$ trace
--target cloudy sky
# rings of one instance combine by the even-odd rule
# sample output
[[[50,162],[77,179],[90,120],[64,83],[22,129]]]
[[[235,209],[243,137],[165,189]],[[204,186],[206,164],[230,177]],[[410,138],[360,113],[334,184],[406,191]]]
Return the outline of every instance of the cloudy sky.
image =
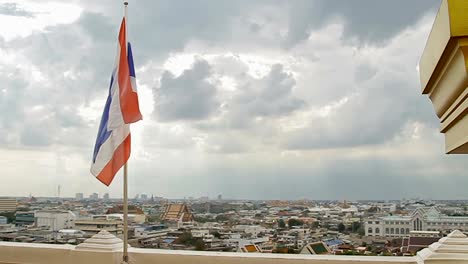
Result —
[[[418,78],[417,65],[439,4],[439,0],[400,0],[386,1],[364,0],[243,1],[201,0],[192,1],[172,0],[161,1],[139,0],[129,4],[129,36],[134,52],[139,93],[144,120],[132,126],[133,146],[129,169],[130,195],[144,193],[173,198],[223,195],[227,198],[268,199],[383,199],[418,197],[440,199],[468,199],[467,157],[444,155],[444,136],[438,132],[439,122],[427,97],[421,95]],[[49,196],[56,195],[57,184],[62,186],[62,195],[72,196],[77,192],[108,192],[114,197],[120,196],[122,178],[120,173],[109,188],[98,182],[89,172],[95,138],[107,91],[115,53],[117,33],[123,10],[122,3],[116,0],[96,1],[0,1],[0,112],[0,164],[2,179],[0,195],[24,195]]]

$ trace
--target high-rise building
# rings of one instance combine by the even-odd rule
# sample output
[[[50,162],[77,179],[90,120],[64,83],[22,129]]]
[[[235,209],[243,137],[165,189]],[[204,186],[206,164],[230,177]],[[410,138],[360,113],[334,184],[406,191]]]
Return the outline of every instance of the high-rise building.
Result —
[[[222,200],[222,195],[220,193],[218,196],[218,200]]]
[[[98,200],[99,198],[99,194],[98,193],[94,193],[90,195],[89,198],[89,199],[94,200]]]
[[[17,202],[15,198],[0,198],[0,212],[15,212],[17,208]]]
[[[105,200],[109,200],[109,194],[107,193],[106,192],[103,196],[104,201]]]
[[[140,199],[145,201],[149,199],[148,198],[147,194],[141,194]]]
[[[75,200],[83,200],[84,198],[84,197],[83,193],[76,193],[75,196]]]

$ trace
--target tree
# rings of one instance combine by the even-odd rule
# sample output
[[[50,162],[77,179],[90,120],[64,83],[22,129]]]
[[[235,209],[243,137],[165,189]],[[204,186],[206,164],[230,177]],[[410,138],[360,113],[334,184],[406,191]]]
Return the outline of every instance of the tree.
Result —
[[[219,214],[221,215],[217,215],[215,219],[217,222],[223,222],[229,220],[229,218],[225,215]]]
[[[296,219],[292,218],[288,220],[288,225],[290,228],[294,226],[302,226],[304,224],[303,221],[302,221],[298,219]]]
[[[215,231],[211,233],[214,237],[219,239],[220,237],[221,239],[221,234],[217,231]]]
[[[161,217],[157,215],[149,215],[147,218],[147,222],[150,223],[160,222],[161,221]]]
[[[356,233],[359,229],[361,227],[361,223],[357,222],[353,222],[352,225],[351,232]]]
[[[185,232],[180,236],[179,236],[175,242],[178,244],[191,245],[193,245],[195,241],[191,233],[192,232]]]
[[[363,226],[361,226],[357,231],[357,232],[361,237],[365,235],[365,230]]]
[[[313,221],[312,227],[314,228],[318,228],[320,223],[318,222],[320,221],[315,221],[314,223]]]
[[[279,219],[278,222],[278,227],[281,228],[285,228],[286,226],[286,224],[284,220],[283,219]]]
[[[15,212],[2,212],[4,213],[0,213],[0,216],[3,216],[7,218],[7,222],[10,223],[14,223],[16,219]]]
[[[202,251],[206,249],[206,246],[203,240],[201,239],[197,239],[194,244],[195,244],[194,247],[195,245],[195,250]]]
[[[338,226],[338,230],[340,233],[344,231],[346,228],[344,224],[342,223],[341,222]]]
[[[208,222],[212,222],[213,220],[213,219],[205,217],[197,216],[195,216],[195,222],[202,223]]]

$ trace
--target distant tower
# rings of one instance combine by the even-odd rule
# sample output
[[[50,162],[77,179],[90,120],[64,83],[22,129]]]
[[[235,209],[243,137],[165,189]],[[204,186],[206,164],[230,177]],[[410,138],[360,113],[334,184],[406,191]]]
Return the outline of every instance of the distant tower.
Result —
[[[60,198],[61,186],[62,185],[58,185],[57,196],[57,198]]]

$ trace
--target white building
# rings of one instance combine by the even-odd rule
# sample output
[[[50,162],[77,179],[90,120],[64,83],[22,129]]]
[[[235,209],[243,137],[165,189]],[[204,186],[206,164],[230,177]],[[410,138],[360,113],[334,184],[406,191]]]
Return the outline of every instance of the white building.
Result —
[[[377,205],[381,210],[381,211],[390,212],[392,213],[396,211],[397,207],[398,206],[394,203],[381,203]]]
[[[143,226],[135,227],[134,229],[134,233],[135,237],[140,238],[144,238],[148,237],[157,238],[166,236],[168,232],[171,230],[167,228],[163,225],[154,225],[152,226]]]
[[[34,212],[35,223],[36,227],[48,227],[52,231],[58,231],[62,229],[73,229],[75,225],[74,222],[76,218],[75,214],[70,211],[48,210],[42,210]]]
[[[413,211],[412,215],[404,216],[386,216],[367,220],[365,224],[365,236],[404,237],[409,235],[411,231],[438,231],[444,234],[446,234],[456,229],[463,231],[468,230],[468,217],[448,216],[442,213],[435,207],[422,207]]]
[[[255,225],[236,225],[234,228],[234,230],[239,232],[243,232],[247,234],[251,234],[252,236],[256,237],[261,233],[262,233],[266,232],[266,228],[261,226]]]
[[[209,230],[205,229],[192,229],[191,232],[192,236],[196,238],[202,238],[209,237],[211,236]]]

